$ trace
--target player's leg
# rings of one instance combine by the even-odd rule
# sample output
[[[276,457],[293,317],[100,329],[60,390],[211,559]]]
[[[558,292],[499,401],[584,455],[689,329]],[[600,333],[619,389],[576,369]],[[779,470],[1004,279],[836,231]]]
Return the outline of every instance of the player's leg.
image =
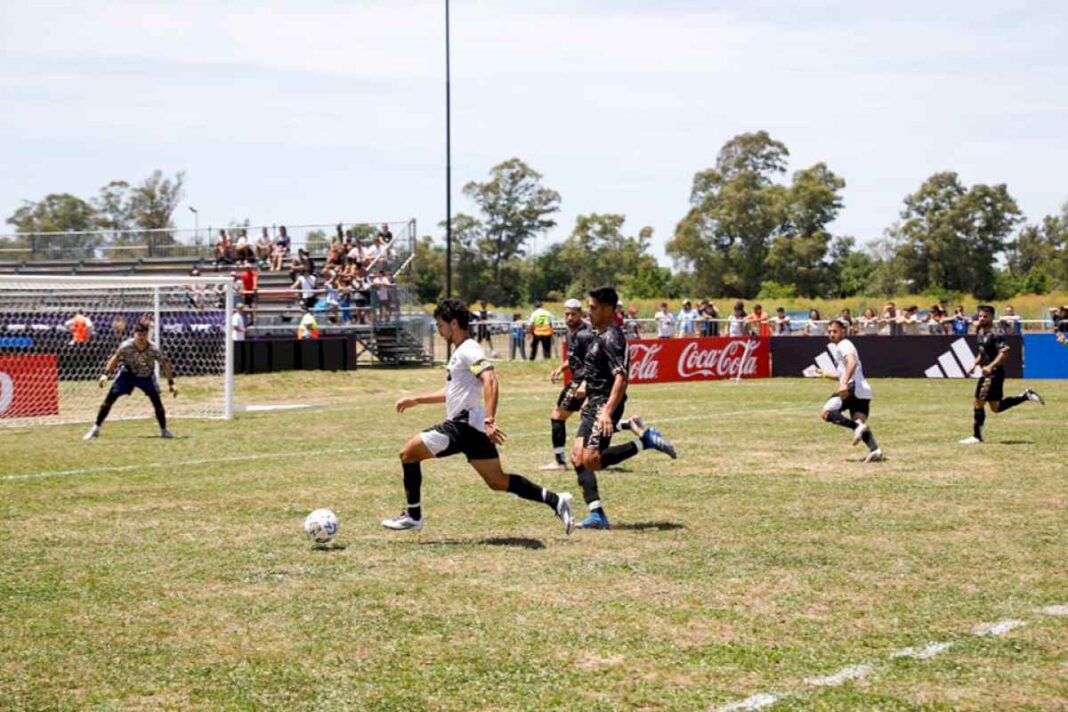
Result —
[[[161,438],[169,439],[174,437],[167,428],[167,423],[165,407],[162,401],[158,385],[152,378],[138,379],[136,385],[149,399],[152,404],[155,416],[160,429]]]
[[[582,420],[572,455],[573,464],[590,514],[577,526],[589,529],[609,529],[610,525],[600,497],[596,472],[604,468],[600,455],[611,446],[611,434],[605,435],[598,430],[597,423],[602,406],[588,404],[581,409]]]
[[[439,454],[444,455],[452,443],[448,434],[440,425],[411,437],[403,446],[400,453],[406,499],[406,508],[399,516],[381,521],[383,527],[394,530],[422,530],[424,525],[421,507],[421,485],[422,481],[421,462],[435,457]]]
[[[883,453],[876,440],[873,432],[867,422],[870,410],[870,400],[864,400],[851,397],[849,407],[851,417],[859,423],[861,432],[859,438],[870,451],[863,462],[878,462],[883,460]]]
[[[677,452],[675,446],[663,434],[659,429],[653,426],[646,426],[641,416],[636,415],[626,420],[619,420],[616,427],[620,430],[630,430],[639,439],[631,443],[637,443],[634,454],[643,449],[654,450],[666,454],[673,459],[677,459]],[[623,448],[624,444],[614,447]],[[613,454],[612,459],[617,456]]]
[[[977,444],[983,442],[984,433],[983,430],[986,418],[985,405],[987,396],[989,389],[989,378],[985,376],[981,377],[976,385],[975,394],[973,400],[973,435],[958,441],[962,444]]]
[[[1036,392],[1032,389],[1028,388],[1017,396],[1005,397],[1000,401],[996,409],[991,402],[991,409],[997,413],[1003,412],[1023,403],[1030,401],[1044,405],[1044,399]]]
[[[498,457],[491,459],[471,459],[470,463],[492,490],[511,493],[522,499],[545,504],[564,522],[566,534],[570,534],[573,527],[573,517],[571,509],[571,495],[565,492],[558,494],[539,485],[518,474],[505,474]]]
[[[121,397],[130,394],[133,389],[131,377],[124,371],[117,376],[100,407],[94,424],[82,439],[88,440],[99,436],[101,427],[108,416],[115,402]]]
[[[861,434],[866,427],[862,428],[860,423],[850,418],[845,417],[842,413],[844,403],[841,397],[837,395],[834,395],[829,398],[821,409],[820,416],[824,421],[843,427],[848,428],[854,432],[854,443],[859,442],[861,438]]]
[[[554,453],[554,461],[543,466],[539,470],[561,470],[566,469],[565,449],[567,440],[566,435],[566,422],[570,415],[581,408],[581,403],[575,396],[577,384],[573,382],[563,387],[558,397],[557,403],[550,415],[551,441]]]

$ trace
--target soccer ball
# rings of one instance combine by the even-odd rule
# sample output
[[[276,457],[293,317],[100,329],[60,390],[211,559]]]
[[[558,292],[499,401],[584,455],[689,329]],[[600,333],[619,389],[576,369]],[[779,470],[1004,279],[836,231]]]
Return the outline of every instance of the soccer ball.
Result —
[[[331,509],[322,508],[311,512],[304,521],[304,531],[316,544],[324,544],[333,540],[339,528],[339,521],[335,513]]]

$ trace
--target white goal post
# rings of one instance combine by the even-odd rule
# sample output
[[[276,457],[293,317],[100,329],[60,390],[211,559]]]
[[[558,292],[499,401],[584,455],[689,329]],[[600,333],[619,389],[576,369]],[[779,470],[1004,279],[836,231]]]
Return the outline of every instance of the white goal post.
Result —
[[[145,322],[150,326],[149,337],[171,361],[180,395],[173,399],[162,389],[168,418],[232,418],[233,406],[233,356],[232,325],[234,290],[232,277],[125,277],[0,274],[0,428],[93,421],[106,392],[96,383],[106,362],[124,340],[132,337],[135,324]],[[108,420],[153,417],[149,401],[137,391],[116,403]]]

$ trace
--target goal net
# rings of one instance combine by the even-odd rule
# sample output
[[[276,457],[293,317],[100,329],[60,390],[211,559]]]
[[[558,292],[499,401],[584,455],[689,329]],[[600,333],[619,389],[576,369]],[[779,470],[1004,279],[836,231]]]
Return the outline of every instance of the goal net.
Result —
[[[233,383],[231,328],[233,285],[227,277],[91,277],[4,275],[0,277],[0,428],[45,424],[92,422],[106,393],[97,383],[107,361],[140,321],[148,324],[150,338],[171,361],[179,390],[178,398],[171,398],[162,387],[168,418],[231,418]],[[152,405],[138,390],[129,397],[119,399],[109,416],[109,420],[153,417]]]

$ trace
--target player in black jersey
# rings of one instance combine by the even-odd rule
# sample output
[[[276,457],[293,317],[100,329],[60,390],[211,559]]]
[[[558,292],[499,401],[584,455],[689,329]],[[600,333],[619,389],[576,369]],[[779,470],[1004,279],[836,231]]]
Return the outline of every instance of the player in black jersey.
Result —
[[[973,428],[973,435],[960,441],[961,444],[975,444],[983,442],[983,427],[986,415],[985,405],[989,405],[992,412],[999,413],[1028,401],[1033,401],[1044,405],[1044,401],[1039,394],[1027,387],[1020,395],[1007,398],[1002,397],[1005,377],[1003,365],[1010,348],[1004,336],[993,331],[995,308],[988,305],[982,305],[978,307],[979,315],[976,330],[978,345],[978,355],[968,374],[973,373],[976,368],[981,368],[981,375],[976,385],[973,406],[974,423]]]
[[[590,320],[598,336],[589,344],[583,364],[583,377],[586,388],[586,399],[581,410],[581,423],[571,456],[590,514],[578,526],[582,528],[609,529],[609,523],[601,502],[595,472],[628,459],[646,448],[661,451],[675,459],[675,447],[656,429],[633,421],[630,428],[639,438],[624,444],[611,446],[612,435],[625,407],[629,365],[628,347],[622,330],[614,324],[614,315],[618,301],[618,294],[609,286],[590,291],[588,302]]]
[[[554,460],[539,469],[544,470],[566,470],[565,450],[566,442],[566,422],[572,413],[579,411],[585,398],[585,391],[583,381],[583,361],[590,345],[596,338],[596,332],[583,320],[582,305],[577,299],[568,299],[564,305],[564,315],[567,328],[566,340],[567,348],[567,359],[552,371],[550,377],[551,382],[555,383],[561,379],[566,371],[570,371],[571,379],[562,389],[551,415],[551,439],[554,452]]]

